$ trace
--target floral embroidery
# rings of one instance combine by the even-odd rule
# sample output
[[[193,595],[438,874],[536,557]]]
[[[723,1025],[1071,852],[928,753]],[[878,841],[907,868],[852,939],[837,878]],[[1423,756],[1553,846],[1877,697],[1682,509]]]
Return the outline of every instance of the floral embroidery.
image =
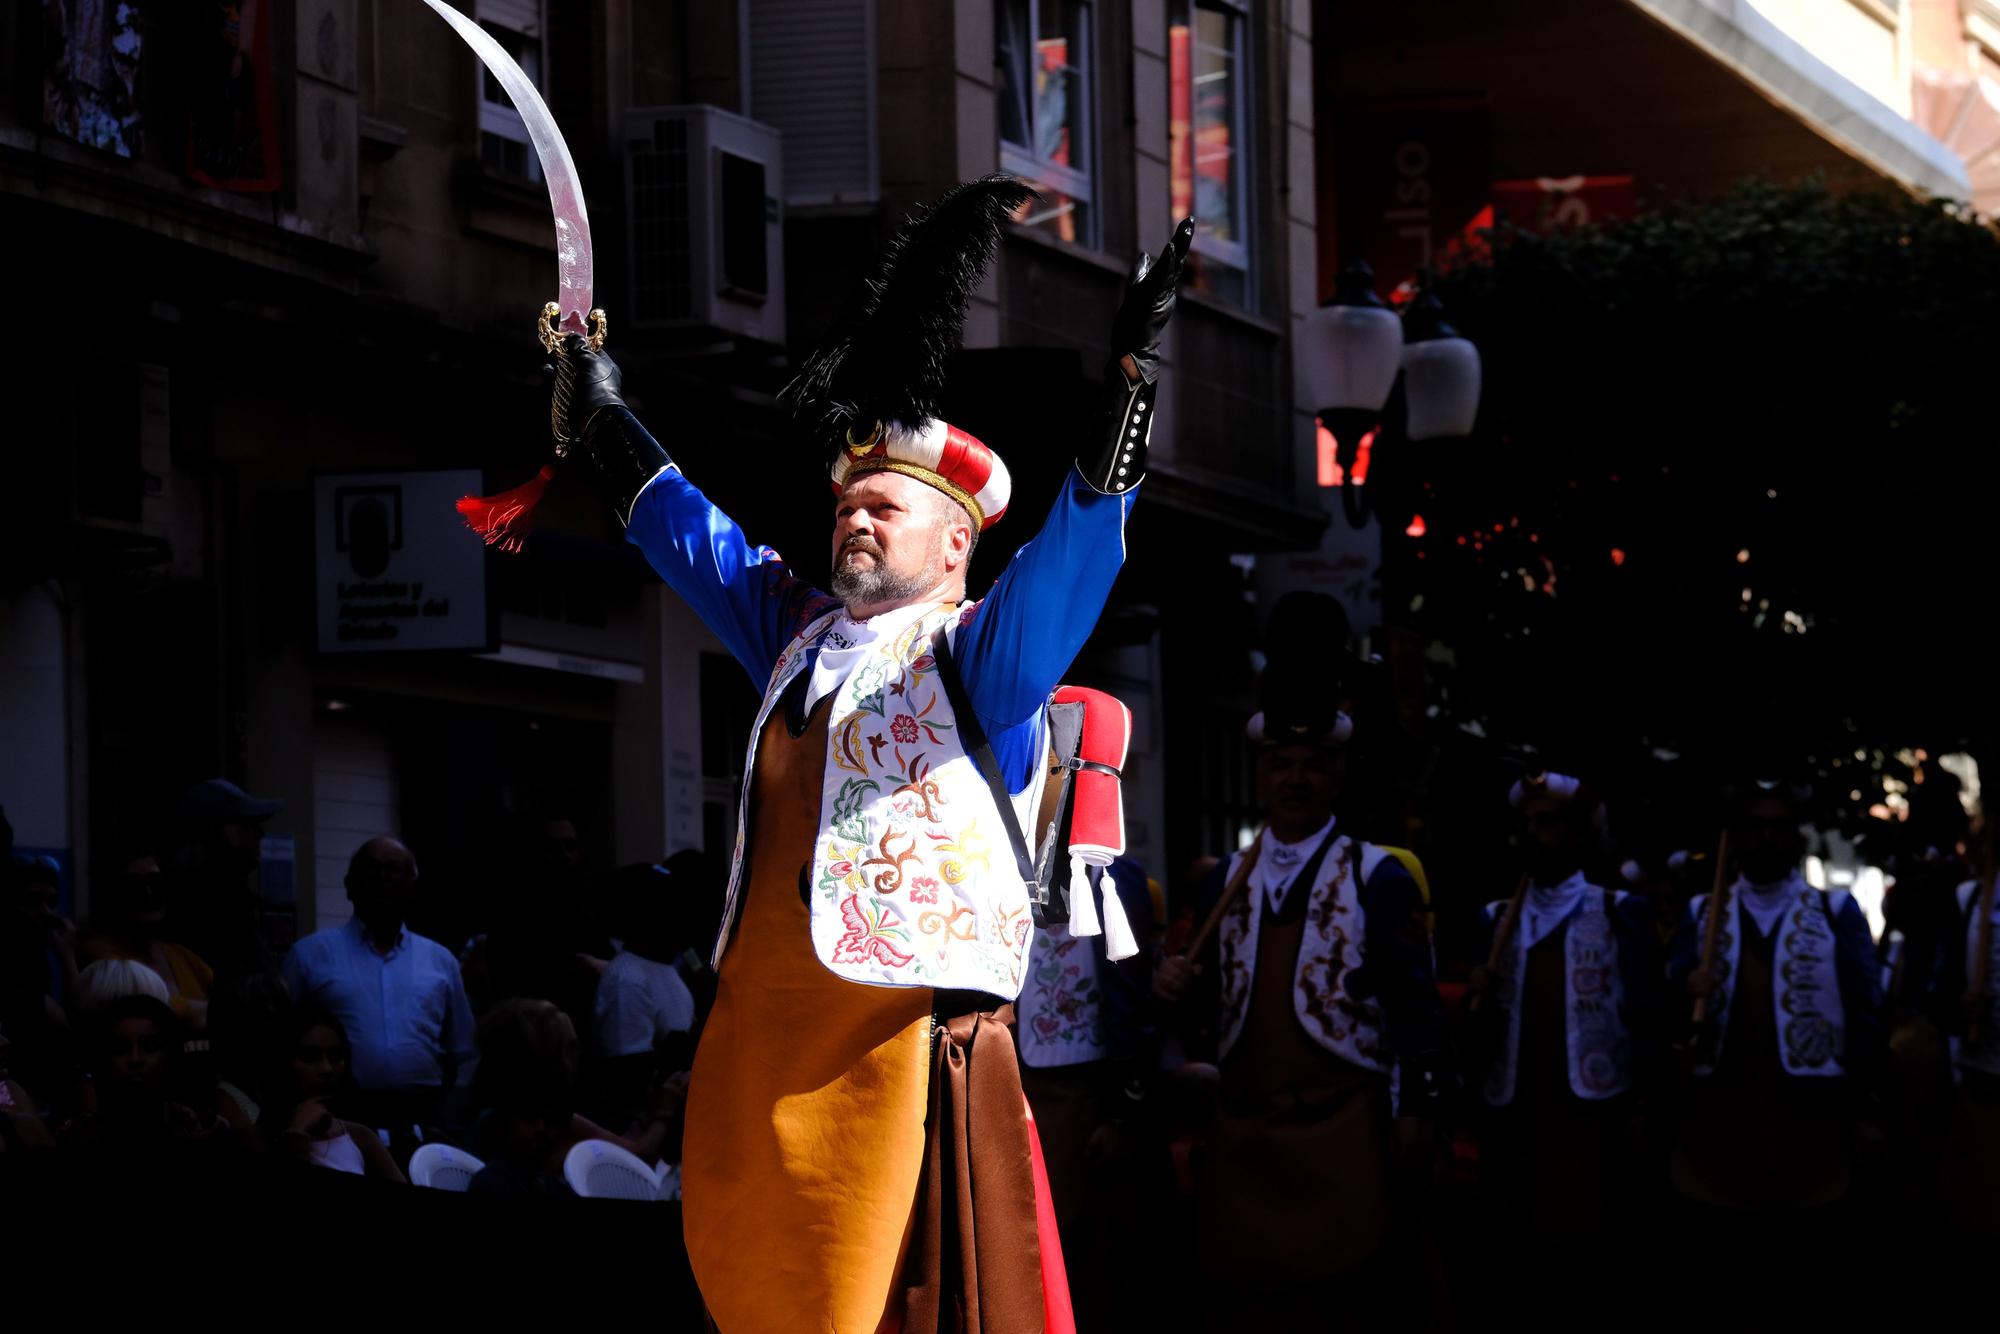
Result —
[[[846,719],[831,739],[830,750],[835,766],[867,776],[871,768],[863,761],[860,750],[863,719],[857,714]]]
[[[873,886],[878,894],[889,894],[900,888],[903,882],[905,864],[919,859],[913,848],[915,841],[914,835],[908,835],[911,842],[898,852],[891,845],[900,833],[892,827],[884,833],[876,847],[878,854],[861,862],[862,867],[881,866],[886,868],[874,876]]]
[[[893,795],[898,799],[895,804],[899,812],[933,824],[939,820],[932,803],[943,804],[944,800],[939,785],[930,775],[930,764],[926,755],[920,753],[904,766],[909,772],[909,780],[894,789]],[[903,758],[899,748],[897,755],[899,762]]]
[[[918,738],[918,729],[915,719],[908,715],[898,715],[890,722],[890,733],[898,743],[913,744]]]
[[[864,808],[867,800],[879,790],[879,784],[870,779],[850,778],[845,781],[833,801],[833,833],[835,837],[851,842],[864,843],[868,841],[868,823]]]
[[[850,895],[839,904],[845,931],[834,948],[834,963],[863,963],[871,961],[897,967],[907,966],[915,956],[895,948],[890,942],[907,938],[900,927],[888,924],[885,915],[874,915],[860,905],[859,895]]]
[[[916,876],[910,880],[909,898],[912,903],[936,904],[939,886],[936,877],[926,876]]]

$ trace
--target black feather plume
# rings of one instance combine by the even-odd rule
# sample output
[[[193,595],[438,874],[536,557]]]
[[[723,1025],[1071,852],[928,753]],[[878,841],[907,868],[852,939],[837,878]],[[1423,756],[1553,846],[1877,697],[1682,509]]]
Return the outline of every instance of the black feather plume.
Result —
[[[917,430],[939,415],[946,366],[959,345],[970,298],[989,263],[1006,221],[1026,202],[1040,197],[1030,186],[1008,175],[993,175],[959,185],[928,206],[910,212],[854,306],[807,359],[783,396],[813,442],[832,449],[851,427],[864,432],[880,421],[896,421]]]

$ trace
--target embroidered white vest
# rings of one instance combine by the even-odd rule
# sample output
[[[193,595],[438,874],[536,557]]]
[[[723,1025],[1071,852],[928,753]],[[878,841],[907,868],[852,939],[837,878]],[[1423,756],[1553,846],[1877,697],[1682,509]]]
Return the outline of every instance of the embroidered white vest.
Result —
[[[1958,1065],[2000,1076],[2000,897],[1996,897],[1993,911],[1996,927],[1992,933],[1987,977],[1988,983],[1987,1011],[1979,1025],[1980,1041],[1976,1046],[1965,1039],[1956,1040]],[[1968,982],[1978,974],[1979,923],[1976,919],[1975,899],[1981,887],[1977,880],[1965,882],[1958,887],[1957,895],[1961,918],[1966,922],[1965,965]]]
[[[1385,1041],[1382,1008],[1373,996],[1354,998],[1348,987],[1349,980],[1364,961],[1364,915],[1361,908],[1351,839],[1340,835],[1327,847],[1310,890],[1292,992],[1296,1017],[1311,1039],[1352,1064],[1388,1073],[1395,1062]],[[1239,895],[1218,929],[1223,1019],[1219,1053],[1225,1058],[1242,1032],[1254,981],[1265,895],[1246,892]],[[1361,878],[1364,883],[1390,854],[1365,842],[1361,847]],[[1246,853],[1231,856],[1223,872],[1226,883]]]
[[[876,647],[829,696],[828,748],[823,775],[820,824],[809,869],[811,935],[818,959],[838,976],[861,984],[978,990],[1012,1001],[1021,989],[1032,931],[1031,905],[989,788],[962,747],[951,707],[931,653],[931,636],[947,621],[962,625],[972,608],[940,608]],[[837,612],[809,624],[778,657],[751,734],[723,927],[714,956],[719,968],[742,893],[745,830],[762,730]],[[1018,799],[1029,810],[1038,799],[1040,765],[1036,784]],[[795,856],[790,849],[772,849],[769,855]]]
[[[1624,1093],[1631,1087],[1631,1042],[1622,1017],[1623,988],[1609,906],[1626,896],[1587,885],[1580,901],[1551,933],[1562,930],[1565,959],[1565,1031],[1569,1085],[1577,1098],[1601,1101]],[[1500,966],[1495,993],[1506,1023],[1504,1045],[1483,1092],[1489,1106],[1507,1106],[1515,1095],[1521,1027],[1520,985],[1527,968],[1527,934],[1517,929]],[[1493,905],[1496,921],[1507,906],[1504,901]]]
[[[1782,1067],[1793,1076],[1830,1077],[1844,1075],[1845,1020],[1838,979],[1836,940],[1831,921],[1848,896],[1838,890],[1823,894],[1798,879],[1794,896],[1775,925],[1777,936],[1772,965],[1775,1011],[1779,1021],[1778,1044]],[[1709,1075],[1721,1057],[1747,913],[1742,903],[1744,884],[1740,879],[1727,893],[1730,909],[1721,925],[1717,946],[1718,985],[1712,1001],[1716,1036],[1704,1064],[1696,1065],[1694,1074]],[[1705,932],[1709,895],[1699,895],[1689,904],[1699,932]]]
[[[1107,1051],[1097,970],[1097,950],[1102,937],[1072,937],[1066,924],[1053,924],[1035,934],[1027,976],[1017,1006],[1017,1044],[1022,1063],[1037,1068],[1069,1066],[1103,1059]]]

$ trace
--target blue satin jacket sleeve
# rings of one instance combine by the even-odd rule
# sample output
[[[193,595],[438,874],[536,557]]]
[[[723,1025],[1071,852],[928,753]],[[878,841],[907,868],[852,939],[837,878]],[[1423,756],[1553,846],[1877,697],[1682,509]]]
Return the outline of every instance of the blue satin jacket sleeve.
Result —
[[[639,547],[655,570],[720,639],[762,690],[778,655],[805,624],[840,605],[832,597],[793,575],[771,547],[751,544],[735,522],[717,508],[671,464],[644,487],[634,503],[626,539]],[[644,431],[628,412],[627,430]]]
[[[1072,469],[1040,533],[1021,548],[953,640],[956,660],[975,711],[1013,792],[1025,790],[1040,759],[1043,704],[1093,629],[1123,561],[1123,525],[1135,492],[1113,497],[1097,493]],[[724,643],[761,689],[783,647],[811,620],[839,606],[838,600],[792,575],[772,548],[752,545],[735,522],[716,507],[671,464],[641,489],[626,532],[654,568]],[[643,430],[626,412],[628,430]]]
[[[1123,525],[1137,491],[1114,497],[1096,492],[1072,468],[1040,533],[1020,548],[954,640],[954,649],[972,706],[994,750],[1010,791],[1019,793],[1027,788],[1042,752],[1042,706],[1094,628],[1124,560]]]

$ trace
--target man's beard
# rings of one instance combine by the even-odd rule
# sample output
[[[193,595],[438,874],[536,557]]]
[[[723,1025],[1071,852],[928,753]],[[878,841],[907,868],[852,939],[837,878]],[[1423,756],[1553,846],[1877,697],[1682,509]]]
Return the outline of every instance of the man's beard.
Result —
[[[930,591],[943,580],[942,554],[933,546],[931,557],[922,569],[912,572],[897,572],[887,567],[879,545],[864,539],[843,549],[836,561],[832,579],[832,590],[849,608],[906,602]],[[848,562],[847,557],[852,551],[864,551],[873,558],[870,566],[864,568]]]

